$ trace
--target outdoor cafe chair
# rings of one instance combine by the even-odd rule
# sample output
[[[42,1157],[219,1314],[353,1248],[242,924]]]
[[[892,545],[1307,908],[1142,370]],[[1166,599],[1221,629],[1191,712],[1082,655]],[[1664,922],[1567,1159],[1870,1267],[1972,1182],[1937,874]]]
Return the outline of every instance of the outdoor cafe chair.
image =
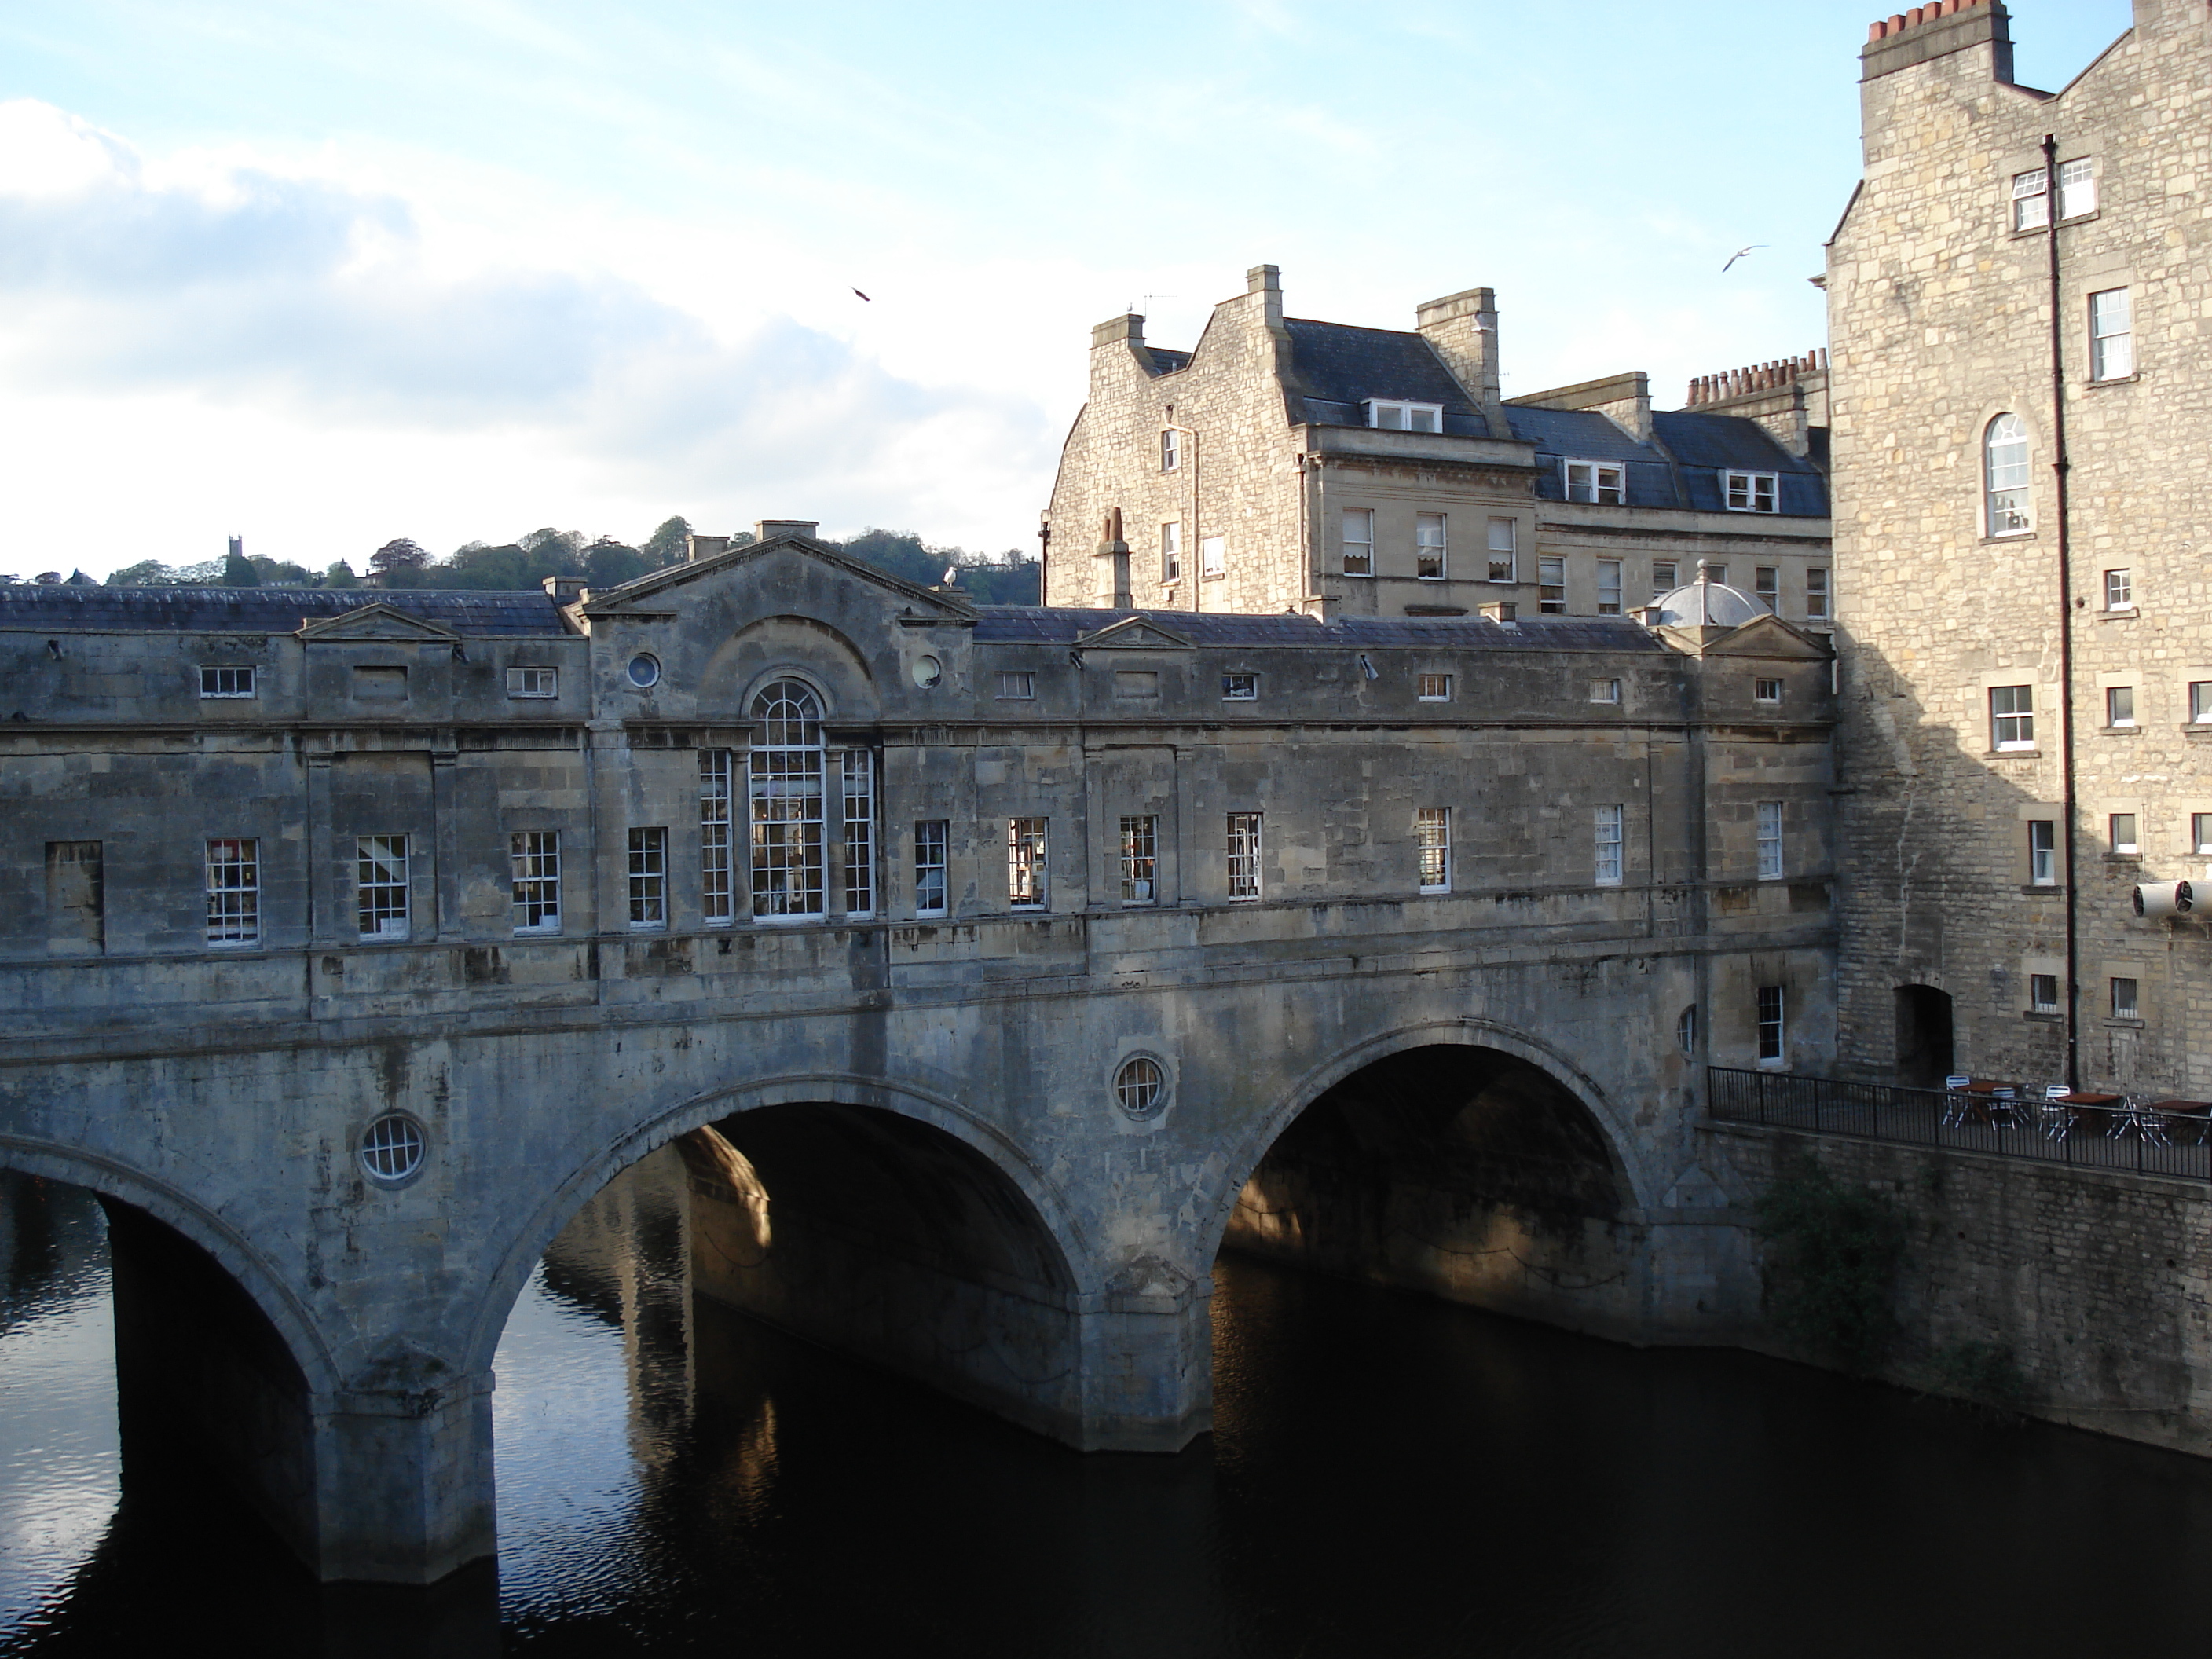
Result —
[[[2075,1109],[2069,1100],[2071,1091],[2064,1084],[2046,1085],[2042,1097],[2036,1104],[2035,1114],[2038,1123],[2047,1138],[2063,1142],[2069,1133],[2074,1124]]]

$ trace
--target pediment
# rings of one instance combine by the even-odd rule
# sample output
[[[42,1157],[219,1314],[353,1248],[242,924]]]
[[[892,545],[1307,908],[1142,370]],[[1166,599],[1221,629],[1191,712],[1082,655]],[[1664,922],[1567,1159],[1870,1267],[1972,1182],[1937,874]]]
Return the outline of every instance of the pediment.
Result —
[[[460,637],[454,630],[383,602],[376,602],[331,617],[308,621],[296,633],[306,643],[346,642],[455,643]]]
[[[1079,636],[1076,642],[1079,650],[1105,649],[1194,650],[1193,641],[1145,617],[1130,617],[1095,632]]]
[[[687,597],[686,589],[740,579],[753,568],[794,556],[836,572],[878,592],[884,601],[896,603],[896,620],[905,626],[973,625],[975,611],[963,597],[913,585],[874,566],[808,538],[784,536],[735,548],[697,561],[689,561],[587,595],[580,609],[586,619],[666,619]]]
[[[1825,637],[1808,633],[1771,614],[1742,623],[1705,647],[1705,656],[1746,656],[1788,660],[1825,660],[1833,655],[1833,647]]]

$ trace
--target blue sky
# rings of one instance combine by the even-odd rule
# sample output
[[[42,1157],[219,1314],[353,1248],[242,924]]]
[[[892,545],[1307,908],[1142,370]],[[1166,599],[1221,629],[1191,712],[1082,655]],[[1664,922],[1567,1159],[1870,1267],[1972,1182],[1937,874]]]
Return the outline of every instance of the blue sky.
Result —
[[[725,531],[761,517],[818,518],[833,534],[874,523],[983,550],[1028,545],[1082,386],[1090,325],[1134,303],[1159,343],[1185,345],[1254,263],[1280,264],[1291,314],[1407,328],[1419,301],[1476,284],[1498,289],[1507,395],[1642,367],[1670,405],[1687,377],[1825,343],[1813,272],[1857,172],[1856,54],[1876,8],[1854,0],[1703,4],[1400,0],[1376,8],[1283,0],[1088,8],[639,3],[8,0],[0,20],[0,571],[201,560],[241,532],[252,550],[320,566],[407,534],[438,552],[549,524],[635,540],[672,512]],[[2061,86],[2128,25],[2127,0],[2016,0],[2020,78]]]

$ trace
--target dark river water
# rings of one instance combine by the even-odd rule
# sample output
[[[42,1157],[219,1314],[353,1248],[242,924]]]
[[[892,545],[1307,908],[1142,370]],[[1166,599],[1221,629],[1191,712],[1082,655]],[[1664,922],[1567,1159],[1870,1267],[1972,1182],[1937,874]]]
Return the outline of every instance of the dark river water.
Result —
[[[514,1312],[497,1360],[501,1559],[430,1593],[317,1589],[209,1483],[167,1476],[119,1495],[103,1233],[98,1207],[76,1190],[0,1177],[8,1295],[0,1306],[0,1654],[156,1654],[179,1645],[281,1655],[921,1655],[1321,1659],[1325,1656],[2065,1656],[2202,1655],[2212,1644],[2212,1464],[2045,1426],[2006,1426],[1905,1394],[1737,1353],[1635,1351],[1421,1300],[1224,1260],[1217,1274],[1218,1431],[1179,1457],[1081,1456],[687,1297],[682,1221],[666,1170],[644,1166],[604,1194],[554,1249]]]

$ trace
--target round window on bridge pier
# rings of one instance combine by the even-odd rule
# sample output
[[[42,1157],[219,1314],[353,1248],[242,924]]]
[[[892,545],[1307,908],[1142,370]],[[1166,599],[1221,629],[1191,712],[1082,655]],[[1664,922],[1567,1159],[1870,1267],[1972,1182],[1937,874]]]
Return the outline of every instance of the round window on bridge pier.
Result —
[[[427,1141],[419,1123],[404,1113],[387,1113],[371,1122],[363,1136],[360,1152],[361,1162],[372,1178],[381,1184],[394,1185],[405,1182],[420,1170],[427,1153]]]
[[[1142,1121],[1157,1116],[1166,1106],[1167,1077],[1163,1065],[1152,1056],[1139,1054],[1129,1057],[1121,1063],[1115,1075],[1114,1090],[1117,1103],[1123,1113],[1133,1119]]]

